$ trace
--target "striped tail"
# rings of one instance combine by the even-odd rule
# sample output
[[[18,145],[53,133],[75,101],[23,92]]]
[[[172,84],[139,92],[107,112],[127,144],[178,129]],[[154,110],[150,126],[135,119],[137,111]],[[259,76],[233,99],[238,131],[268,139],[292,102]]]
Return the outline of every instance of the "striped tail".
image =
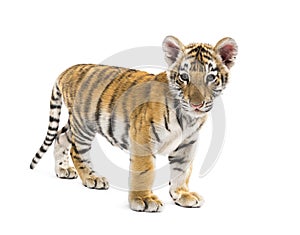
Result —
[[[39,161],[43,156],[56,138],[59,126],[59,120],[61,111],[62,101],[62,96],[57,84],[58,83],[56,83],[53,88],[50,103],[50,109],[49,124],[47,134],[45,139],[42,145],[38,151],[35,155],[35,156],[32,160],[30,165],[30,169],[34,169],[37,164]]]

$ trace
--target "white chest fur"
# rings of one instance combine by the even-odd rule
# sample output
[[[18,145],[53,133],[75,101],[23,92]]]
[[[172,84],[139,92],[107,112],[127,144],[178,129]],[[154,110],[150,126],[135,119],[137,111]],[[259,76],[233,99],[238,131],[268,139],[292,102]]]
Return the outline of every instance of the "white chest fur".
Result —
[[[170,131],[165,130],[160,132],[161,139],[163,140],[162,143],[157,146],[158,147],[157,152],[160,154],[164,155],[168,155],[173,151],[182,143],[186,140],[196,139],[198,135],[199,128],[204,121],[205,123],[206,117],[198,118],[192,119],[194,118],[188,118],[182,117],[179,122],[178,119],[175,114],[170,120],[170,124],[169,127]]]

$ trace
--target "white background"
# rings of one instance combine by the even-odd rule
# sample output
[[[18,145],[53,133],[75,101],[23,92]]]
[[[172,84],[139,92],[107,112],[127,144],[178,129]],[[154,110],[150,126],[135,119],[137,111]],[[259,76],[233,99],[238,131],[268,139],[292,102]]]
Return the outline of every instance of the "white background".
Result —
[[[0,2],[1,115],[1,177],[0,224],[1,234],[117,234],[151,234],[163,231],[169,234],[195,233],[202,234],[299,234],[300,201],[299,182],[300,177],[299,142],[299,56],[299,15],[297,1],[187,1],[75,1],[12,1]],[[223,97],[226,113],[226,140],[219,160],[214,169],[204,178],[198,178],[200,163],[196,164],[190,187],[205,196],[206,202],[201,209],[186,209],[175,206],[169,197],[167,186],[156,192],[165,203],[165,210],[160,214],[136,213],[128,209],[126,192],[113,189],[106,191],[93,191],[82,187],[79,180],[70,181],[55,179],[52,147],[34,171],[29,170],[29,163],[42,142],[47,129],[50,92],[57,75],[71,65],[79,63],[97,63],[120,51],[139,46],[159,46],[164,37],[169,34],[177,36],[186,44],[193,41],[215,43],[224,36],[234,37],[239,46],[239,54],[235,66],[232,70],[232,79]]]

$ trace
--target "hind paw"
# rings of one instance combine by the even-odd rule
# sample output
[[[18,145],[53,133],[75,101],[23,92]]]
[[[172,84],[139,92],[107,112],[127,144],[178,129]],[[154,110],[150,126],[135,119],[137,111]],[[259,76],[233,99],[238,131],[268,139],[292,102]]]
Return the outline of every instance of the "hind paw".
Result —
[[[183,192],[175,199],[174,200],[176,205],[178,205],[184,207],[193,208],[197,208],[201,207],[204,203],[204,199],[198,194],[194,192]]]
[[[109,188],[109,184],[105,177],[101,177],[96,175],[92,175],[88,177],[83,181],[83,185],[88,188],[93,189],[99,189],[97,190],[103,189],[107,189]]]
[[[60,167],[56,169],[56,175],[58,178],[65,179],[74,179],[78,177],[77,173],[74,167],[71,167],[65,168]]]

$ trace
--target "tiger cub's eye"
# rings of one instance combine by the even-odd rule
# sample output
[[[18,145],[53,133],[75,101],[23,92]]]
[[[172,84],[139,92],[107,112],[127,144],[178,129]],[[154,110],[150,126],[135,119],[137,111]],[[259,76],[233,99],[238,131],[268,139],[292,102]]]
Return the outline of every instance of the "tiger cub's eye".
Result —
[[[180,79],[185,82],[188,82],[189,80],[189,75],[187,73],[184,73],[180,74]]]
[[[206,78],[207,82],[211,82],[215,80],[216,76],[212,74],[209,74],[209,76],[208,74]]]

